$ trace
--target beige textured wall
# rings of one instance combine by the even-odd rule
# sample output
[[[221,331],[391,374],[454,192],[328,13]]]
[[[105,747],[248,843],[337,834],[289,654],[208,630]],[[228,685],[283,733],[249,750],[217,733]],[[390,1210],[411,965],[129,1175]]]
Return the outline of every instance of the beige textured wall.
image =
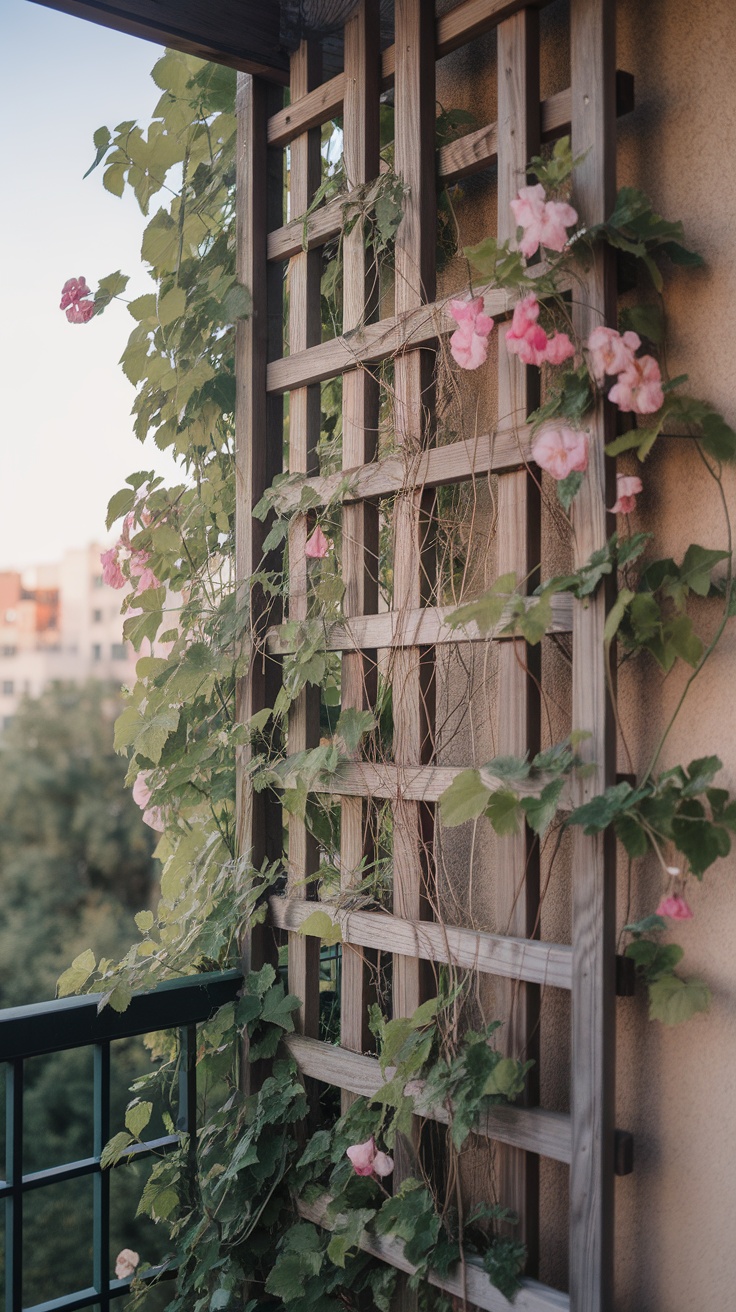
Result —
[[[714,866],[690,897],[696,918],[672,936],[687,949],[683,969],[706,980],[714,993],[711,1012],[671,1031],[647,1022],[645,998],[618,1001],[618,1124],[635,1134],[636,1173],[617,1182],[616,1312],[729,1312],[736,1307],[736,1149],[733,1106],[736,1085],[736,858]],[[708,260],[704,272],[673,271],[668,288],[670,374],[689,373],[692,394],[708,398],[736,425],[733,334],[736,275],[734,252],[736,197],[736,0],[619,0],[618,66],[635,74],[637,109],[619,124],[619,183],[641,186],[666,216],[683,218],[688,239]],[[657,553],[681,558],[690,541],[721,548],[726,538],[715,489],[692,451],[663,442],[644,467],[645,490],[634,527],[655,532]],[[736,724],[732,689],[736,673],[736,624],[698,683],[663,756],[662,767],[714,752],[724,761],[723,783],[736,791]],[[679,695],[687,671],[675,669],[665,681],[649,660],[629,665],[620,683],[624,730],[636,769],[643,769]],[[485,122],[494,112],[495,46],[489,38],[440,62],[437,93],[442,104],[470,108]],[[566,1277],[566,1170],[546,1162],[543,1166],[543,1278],[563,1287]],[[544,1105],[567,1109],[568,1000],[551,991],[546,998],[542,1080]],[[543,11],[542,95],[569,85],[566,5],[558,0]],[[494,228],[495,180],[491,174],[469,182],[459,206],[462,239],[473,242]],[[544,909],[543,938],[568,938],[569,904],[562,865]],[[662,887],[658,870],[637,862],[631,893],[631,918],[653,911]],[[493,928],[493,841],[486,834],[480,852],[487,874],[476,881],[473,919]],[[494,401],[492,362],[484,384],[466,381],[463,412],[485,414]],[[545,679],[563,714],[566,674],[552,652],[545,657]],[[469,842],[462,832],[446,841],[447,870],[467,868]],[[715,617],[711,602],[692,614],[705,634]],[[626,871],[621,867],[618,923],[626,921]],[[732,470],[725,481],[732,513],[736,518],[736,476]],[[462,276],[457,265],[445,274],[444,286],[456,286]],[[464,759],[462,735],[453,741],[452,759]],[[560,544],[550,530],[547,551],[557,555]]]

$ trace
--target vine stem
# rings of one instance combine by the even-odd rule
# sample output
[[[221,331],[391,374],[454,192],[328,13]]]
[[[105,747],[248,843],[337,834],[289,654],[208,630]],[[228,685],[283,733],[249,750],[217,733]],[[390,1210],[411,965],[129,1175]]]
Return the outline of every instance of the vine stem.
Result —
[[[642,783],[646,782],[651,776],[658,762],[667,740],[682,709],[691,687],[720,641],[730,617],[730,607],[733,588],[733,562],[732,558],[733,542],[732,526],[720,473],[716,473],[705,456],[700,441],[695,439],[697,451],[708,472],[717,484],[726,523],[728,554],[728,571],[726,579],[725,601],[723,614],[720,622],[697,667],[688,678],[674,710],[657,744],[654,754],[642,779]]]

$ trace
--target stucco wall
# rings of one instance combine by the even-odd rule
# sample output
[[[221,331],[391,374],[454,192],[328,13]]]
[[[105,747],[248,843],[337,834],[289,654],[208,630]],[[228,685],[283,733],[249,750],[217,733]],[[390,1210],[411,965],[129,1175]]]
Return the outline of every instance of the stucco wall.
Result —
[[[616,1312],[699,1312],[736,1309],[736,1153],[733,1106],[736,1089],[736,859],[713,866],[690,896],[695,918],[674,936],[687,949],[683,969],[706,980],[714,993],[711,1012],[671,1031],[647,1020],[645,997],[618,1000],[617,1122],[635,1134],[635,1174],[617,1182]],[[736,297],[733,214],[736,201],[736,2],[728,0],[620,0],[617,65],[636,75],[636,111],[619,123],[619,183],[641,186],[665,215],[683,219],[688,240],[706,256],[704,271],[673,271],[667,286],[670,374],[689,373],[691,393],[709,399],[736,424],[736,392],[732,327]],[[662,442],[644,467],[645,489],[634,526],[655,533],[657,554],[681,558],[691,541],[722,549],[727,540],[715,490],[692,448]],[[729,634],[697,684],[661,759],[663,767],[715,752],[724,761],[723,784],[736,790],[736,721],[731,690],[736,673],[736,633]],[[677,700],[688,672],[678,667],[664,680],[652,662],[640,660],[626,667],[619,686],[624,731],[636,770],[644,768]],[[439,63],[438,96],[442,104],[472,108],[481,123],[494,117],[495,43],[489,38]],[[550,992],[545,1001],[542,1084],[544,1105],[567,1108],[568,1001]],[[562,1286],[566,1278],[566,1170],[543,1164],[543,1278]],[[558,1],[543,12],[543,96],[569,85],[566,6]],[[463,241],[476,241],[495,224],[495,179],[492,173],[468,183],[457,205]],[[542,937],[566,939],[569,933],[569,901],[562,864],[545,906]],[[657,870],[639,862],[631,889],[631,919],[654,909],[663,883]],[[475,883],[474,921],[493,927],[493,839],[484,837],[487,878]],[[488,415],[495,401],[492,362],[484,383],[466,382],[463,411]],[[567,675],[558,656],[545,656],[545,679],[563,721]],[[468,845],[459,835],[447,867],[467,868]],[[713,603],[704,602],[692,614],[705,634],[714,621]],[[625,923],[628,894],[624,862],[619,881],[619,924]],[[736,475],[730,470],[725,482],[732,513],[736,515]],[[555,556],[562,550],[548,520],[547,553]],[[465,759],[462,733],[445,759]],[[457,286],[458,265],[444,277]],[[628,769],[622,748],[619,768]]]

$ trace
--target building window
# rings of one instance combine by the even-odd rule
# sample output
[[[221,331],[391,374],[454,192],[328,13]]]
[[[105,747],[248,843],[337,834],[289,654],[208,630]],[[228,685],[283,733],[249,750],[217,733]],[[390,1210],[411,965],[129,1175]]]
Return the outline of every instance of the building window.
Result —
[[[92,645],[92,657],[93,661],[100,661],[102,657],[102,649],[101,644],[97,643]]]
[[[101,609],[95,609],[92,613],[92,619],[93,623],[98,623],[102,622],[103,617],[103,613]]]
[[[2,657],[10,658],[16,656],[17,652],[17,648],[14,646],[3,646],[1,650]]]
[[[11,680],[4,680],[2,683],[2,689],[3,695],[8,696],[12,696],[14,693],[14,682]]]
[[[124,660],[127,658],[126,643],[112,643],[112,660]]]

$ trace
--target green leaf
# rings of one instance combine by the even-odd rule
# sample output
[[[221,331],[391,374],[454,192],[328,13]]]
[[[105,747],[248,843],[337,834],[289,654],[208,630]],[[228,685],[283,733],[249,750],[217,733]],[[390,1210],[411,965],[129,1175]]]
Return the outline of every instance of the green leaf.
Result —
[[[579,471],[574,471],[565,478],[557,482],[557,493],[560,503],[565,511],[569,511],[571,504],[578,493],[583,481],[583,473]]]
[[[711,575],[713,568],[721,561],[729,558],[729,552],[707,549],[696,544],[691,544],[688,548],[679,571],[681,582],[687,585],[693,592],[702,597],[707,596],[710,589]]]
[[[125,1120],[126,1128],[135,1139],[140,1139],[143,1131],[150,1122],[153,1109],[153,1103],[146,1101],[135,1101],[126,1109]]]
[[[538,798],[525,797],[521,800],[520,805],[532,830],[539,835],[543,835],[556,816],[559,799],[564,787],[564,779],[560,777],[549,782],[543,789]]]
[[[310,935],[320,938],[327,947],[342,942],[342,935],[340,925],[332,919],[326,911],[315,911],[309,915],[299,928],[298,932],[303,935]]]
[[[628,782],[621,782],[572,811],[567,820],[567,825],[583,825],[585,835],[591,835],[602,831],[610,825],[616,817],[626,809],[630,801],[633,790]]]
[[[686,981],[673,974],[666,974],[649,983],[649,1017],[653,1020],[659,1020],[668,1025],[676,1025],[689,1019],[694,1015],[708,1010],[711,997],[710,990],[702,981],[694,980]]]
[[[518,831],[519,800],[516,794],[506,789],[500,789],[490,795],[484,812],[494,829],[501,837]]]
[[[75,957],[69,968],[62,973],[57,983],[57,997],[62,998],[79,992],[96,968],[96,956],[90,948]]]
[[[478,818],[485,810],[488,803],[491,790],[487,785],[483,784],[478,771],[473,768],[461,772],[439,798],[442,822],[450,828]]]
[[[106,528],[109,530],[115,521],[129,513],[135,504],[136,500],[135,492],[129,488],[124,488],[114,494],[108,503],[106,521]]]
[[[186,309],[186,294],[183,288],[174,285],[164,296],[159,295],[157,312],[160,324],[165,327],[184,314]]]
[[[661,345],[664,339],[664,316],[661,306],[657,303],[634,306],[622,312],[620,318],[620,327],[622,332],[629,330],[633,331],[657,345]]]
[[[134,1141],[127,1132],[121,1131],[111,1138],[102,1151],[100,1158],[100,1164],[103,1171],[116,1165],[126,1153],[126,1151],[134,1145]]]
[[[103,175],[103,184],[106,190],[119,197],[122,197],[125,185],[125,165],[121,163],[115,162],[108,166]]]
[[[607,651],[614,639],[629,605],[636,595],[628,589],[622,588],[619,593],[616,601],[607,616],[604,628],[604,645]]]
[[[96,167],[101,163],[107,152],[111,139],[111,135],[109,130],[106,126],[102,126],[95,130],[93,136],[93,143],[96,149],[96,154],[93,162],[84,174],[82,178],[87,178]]]
[[[336,729],[336,733],[342,740],[348,753],[352,754],[356,751],[364,735],[372,731],[376,726],[375,718],[371,712],[348,708],[340,714]]]
[[[461,606],[449,615],[447,622],[453,628],[475,624],[483,635],[488,633],[498,625],[505,609],[517,586],[517,574],[508,573],[499,577],[490,589],[480,597]]]

